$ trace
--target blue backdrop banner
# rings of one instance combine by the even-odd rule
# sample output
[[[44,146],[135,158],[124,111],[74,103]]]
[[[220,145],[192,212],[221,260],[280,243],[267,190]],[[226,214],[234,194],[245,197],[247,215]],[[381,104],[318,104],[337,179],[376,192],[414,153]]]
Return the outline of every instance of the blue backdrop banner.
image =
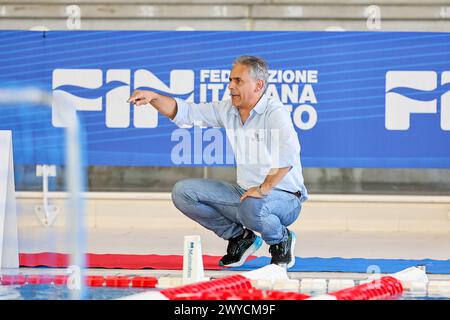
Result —
[[[306,167],[385,167],[450,168],[450,33],[350,32],[336,32],[148,31],[55,31],[45,32],[23,31],[0,31],[0,86],[17,88],[38,87],[71,100],[76,107],[85,130],[87,161],[89,165],[143,166],[202,165],[234,165],[224,157],[228,149],[226,141],[217,141],[222,129],[186,129],[189,135],[179,134],[175,125],[151,107],[138,108],[126,102],[134,89],[149,89],[197,103],[228,98],[227,84],[232,62],[239,55],[258,55],[268,60],[270,71],[268,94],[281,100],[291,112],[301,145],[302,164]],[[49,163],[61,165],[64,161],[64,126],[53,108],[25,105],[6,105],[1,102],[0,129],[13,130],[15,162],[23,164]],[[192,147],[190,161],[180,162],[172,150],[180,150],[180,143],[186,148]]]

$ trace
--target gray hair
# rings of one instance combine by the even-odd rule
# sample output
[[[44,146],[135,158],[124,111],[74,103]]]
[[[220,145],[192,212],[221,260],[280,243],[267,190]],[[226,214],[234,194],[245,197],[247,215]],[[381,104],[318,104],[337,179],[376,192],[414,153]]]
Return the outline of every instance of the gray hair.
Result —
[[[240,56],[234,60],[233,65],[238,64],[247,66],[250,70],[250,74],[253,79],[258,80],[264,80],[264,92],[267,88],[269,75],[268,68],[266,61],[262,58],[257,56]]]

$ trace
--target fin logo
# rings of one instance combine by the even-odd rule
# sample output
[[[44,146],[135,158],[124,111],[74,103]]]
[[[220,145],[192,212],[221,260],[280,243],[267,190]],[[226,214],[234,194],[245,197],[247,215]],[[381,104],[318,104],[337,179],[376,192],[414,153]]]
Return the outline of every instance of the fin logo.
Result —
[[[410,127],[410,119],[412,114],[420,113],[425,114],[434,114],[438,113],[438,102],[440,102],[440,126],[442,130],[450,131],[450,71],[446,71],[441,73],[440,85],[438,89],[438,74],[433,71],[389,71],[386,73],[385,120],[385,126],[387,130],[408,130]]]
[[[158,111],[151,107],[147,108],[131,106],[127,101],[133,89],[148,89],[160,91],[172,95],[188,95],[186,101],[193,101],[194,95],[194,70],[171,70],[170,75],[170,86],[168,86],[148,70],[140,69],[134,72],[133,87],[131,83],[131,70],[125,69],[114,69],[106,70],[104,83],[104,72],[100,69],[54,69],[52,80],[53,97],[52,114],[52,126],[57,127],[65,127],[64,123],[58,115],[56,101],[60,101],[61,97],[73,102],[77,111],[101,112],[105,107],[105,123],[107,128],[126,128],[130,126],[131,118],[131,108],[133,107],[133,126],[137,128],[156,128],[158,124]]]

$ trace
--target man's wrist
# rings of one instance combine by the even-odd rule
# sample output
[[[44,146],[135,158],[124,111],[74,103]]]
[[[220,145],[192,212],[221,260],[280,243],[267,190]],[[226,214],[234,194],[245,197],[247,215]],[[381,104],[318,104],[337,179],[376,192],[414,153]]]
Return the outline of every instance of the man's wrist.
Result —
[[[257,189],[261,196],[265,196],[269,195],[270,191],[271,191],[271,187],[266,185],[263,183],[259,185]]]
[[[148,103],[150,103],[150,104],[156,100],[157,100],[157,93],[151,92],[149,92],[148,97]]]

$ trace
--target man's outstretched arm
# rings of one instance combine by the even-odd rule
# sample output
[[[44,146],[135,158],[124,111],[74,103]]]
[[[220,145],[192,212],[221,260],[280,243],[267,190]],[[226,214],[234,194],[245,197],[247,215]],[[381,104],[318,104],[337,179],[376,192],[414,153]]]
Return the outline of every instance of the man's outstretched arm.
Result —
[[[196,103],[187,102],[181,99],[177,99],[147,90],[135,90],[127,102],[133,103],[138,106],[141,105],[150,104],[158,110],[162,114],[166,116],[176,124],[179,126],[188,125],[188,126],[195,125],[213,127],[223,127],[223,125],[218,114],[220,109],[222,109],[222,102],[204,103],[194,104]],[[197,122],[201,124],[196,124]]]
[[[150,104],[158,110],[162,114],[166,116],[172,120],[174,119],[177,113],[177,103],[175,99],[171,97],[165,96],[152,91],[144,90],[135,90],[132,95],[127,102],[132,103],[138,106],[148,104]]]

